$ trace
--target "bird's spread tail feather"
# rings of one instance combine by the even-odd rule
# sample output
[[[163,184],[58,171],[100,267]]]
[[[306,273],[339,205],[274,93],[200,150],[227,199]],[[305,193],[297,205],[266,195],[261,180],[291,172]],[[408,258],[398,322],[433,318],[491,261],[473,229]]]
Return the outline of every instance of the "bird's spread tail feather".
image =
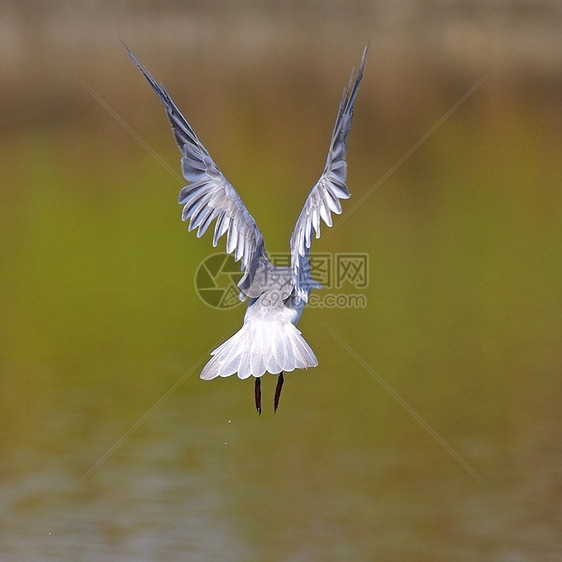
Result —
[[[245,379],[251,376],[260,377],[266,372],[273,374],[292,371],[297,368],[317,367],[318,362],[312,350],[302,336],[300,331],[290,322],[270,321],[249,321],[235,334],[211,353],[212,357],[201,373],[200,378],[209,380],[218,376],[225,377],[238,373],[239,379]]]

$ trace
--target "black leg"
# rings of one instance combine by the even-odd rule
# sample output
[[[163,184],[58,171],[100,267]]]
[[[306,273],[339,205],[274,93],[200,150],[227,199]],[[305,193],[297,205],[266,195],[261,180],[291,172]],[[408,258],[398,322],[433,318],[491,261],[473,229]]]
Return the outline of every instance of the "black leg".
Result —
[[[258,414],[261,414],[261,379],[257,376],[255,379],[255,390],[254,388],[255,396],[255,403],[256,409]]]
[[[282,371],[279,375],[275,391],[274,400],[274,412],[276,412],[278,408],[281,391],[283,386],[284,380],[283,372]]]

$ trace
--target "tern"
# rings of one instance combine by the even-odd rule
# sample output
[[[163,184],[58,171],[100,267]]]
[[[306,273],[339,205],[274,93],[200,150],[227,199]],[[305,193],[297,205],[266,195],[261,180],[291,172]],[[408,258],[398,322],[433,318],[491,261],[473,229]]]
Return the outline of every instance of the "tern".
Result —
[[[363,50],[357,74],[352,70],[348,85],[343,91],[324,169],[310,193],[298,218],[290,240],[291,267],[275,267],[268,259],[261,232],[233,186],[226,179],[168,93],[138,61],[128,48],[128,54],[144,76],[164,106],[182,156],[181,160],[182,174],[189,184],[180,190],[179,204],[183,205],[182,220],[189,221],[188,231],[197,230],[197,238],[201,237],[215,220],[212,243],[215,248],[221,237],[226,234],[226,252],[234,255],[235,261],[240,261],[243,275],[238,283],[241,301],[249,300],[242,328],[211,353],[212,357],[202,370],[200,378],[206,380],[237,374],[240,379],[255,377],[254,398],[257,413],[261,414],[261,377],[267,372],[278,376],[274,397],[274,411],[277,411],[284,381],[284,373],[317,366],[319,360],[296,327],[312,289],[321,289],[321,285],[311,279],[309,257],[313,234],[319,239],[321,219],[328,227],[332,226],[332,213],[339,214],[343,211],[340,201],[351,197],[346,185],[347,167],[346,161],[347,139],[352,121],[354,105],[363,75],[369,45]]]

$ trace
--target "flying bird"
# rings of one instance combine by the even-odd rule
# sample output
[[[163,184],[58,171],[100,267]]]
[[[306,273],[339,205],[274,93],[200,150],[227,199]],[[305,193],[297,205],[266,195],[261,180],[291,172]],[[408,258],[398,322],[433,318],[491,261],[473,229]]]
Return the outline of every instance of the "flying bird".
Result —
[[[344,90],[334,127],[324,170],[310,193],[298,218],[290,240],[291,267],[276,267],[269,262],[261,232],[236,191],[223,175],[197,136],[168,93],[137,60],[128,48],[128,53],[164,105],[177,143],[182,154],[181,163],[183,176],[189,184],[180,191],[179,202],[183,206],[182,221],[189,221],[189,232],[197,228],[197,238],[202,236],[215,221],[212,243],[215,248],[221,237],[226,234],[226,251],[240,261],[243,275],[238,284],[241,301],[249,299],[242,328],[211,353],[212,357],[199,376],[205,380],[237,374],[240,379],[255,377],[254,398],[257,412],[261,414],[261,377],[267,372],[278,376],[274,397],[274,412],[278,408],[285,372],[318,366],[318,359],[296,326],[312,289],[322,288],[310,276],[309,254],[313,234],[319,239],[321,220],[332,227],[332,213],[339,214],[343,211],[339,201],[350,197],[346,182],[346,144],[352,121],[354,105],[362,79],[368,48],[368,44],[363,51],[357,75],[352,70],[348,86]]]

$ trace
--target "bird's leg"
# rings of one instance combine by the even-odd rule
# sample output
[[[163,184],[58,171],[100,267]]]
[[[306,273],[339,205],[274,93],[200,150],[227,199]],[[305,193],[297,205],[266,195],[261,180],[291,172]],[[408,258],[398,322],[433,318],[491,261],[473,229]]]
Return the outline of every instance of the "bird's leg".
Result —
[[[255,403],[256,409],[258,414],[261,414],[261,380],[258,376],[255,379],[255,387],[254,391],[255,397]]]
[[[278,409],[279,401],[284,381],[283,370],[279,375],[275,391],[274,400],[274,412]]]

